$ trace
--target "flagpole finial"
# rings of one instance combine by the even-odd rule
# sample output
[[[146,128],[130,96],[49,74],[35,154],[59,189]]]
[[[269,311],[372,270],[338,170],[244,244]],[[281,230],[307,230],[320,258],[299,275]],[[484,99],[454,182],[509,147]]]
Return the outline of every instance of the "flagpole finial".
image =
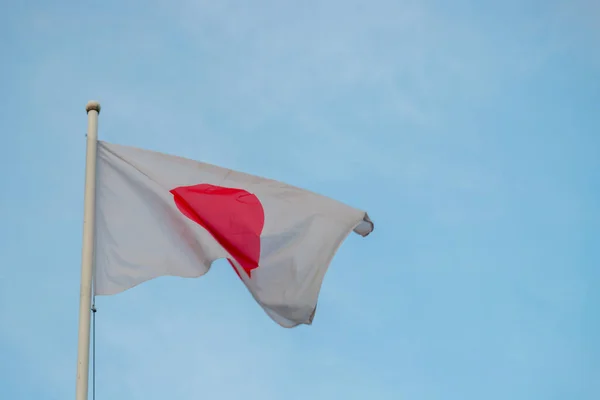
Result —
[[[101,107],[99,102],[95,101],[89,101],[86,106],[86,112],[88,112],[88,113],[93,110],[98,112],[99,113],[100,113]]]

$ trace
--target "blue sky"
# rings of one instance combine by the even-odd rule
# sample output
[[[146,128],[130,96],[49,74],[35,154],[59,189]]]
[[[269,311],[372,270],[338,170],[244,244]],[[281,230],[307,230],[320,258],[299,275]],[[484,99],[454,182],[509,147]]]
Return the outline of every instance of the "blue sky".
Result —
[[[202,279],[160,278],[113,297],[98,298],[97,365],[97,399],[312,399],[511,400],[600,399],[600,248],[597,244],[600,224],[600,50],[599,3],[592,1],[322,1],[107,1],[99,2],[4,2],[0,16],[0,167],[0,399],[74,399],[87,100],[101,101],[100,134],[102,140],[162,151],[238,169],[314,190],[368,211],[377,227],[367,239],[351,235],[336,257],[325,279],[314,324],[286,331],[270,321],[226,264],[218,261]]]

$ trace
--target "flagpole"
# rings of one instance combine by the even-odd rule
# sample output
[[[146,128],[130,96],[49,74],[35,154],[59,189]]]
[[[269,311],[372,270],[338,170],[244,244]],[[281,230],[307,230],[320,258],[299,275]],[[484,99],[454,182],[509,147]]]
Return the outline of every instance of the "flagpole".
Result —
[[[86,106],[88,118],[84,200],[84,213],[80,293],[79,318],[76,387],[76,400],[87,400],[88,396],[89,361],[90,333],[90,323],[92,288],[94,241],[95,201],[97,142],[98,118],[101,106],[98,102],[90,101]]]

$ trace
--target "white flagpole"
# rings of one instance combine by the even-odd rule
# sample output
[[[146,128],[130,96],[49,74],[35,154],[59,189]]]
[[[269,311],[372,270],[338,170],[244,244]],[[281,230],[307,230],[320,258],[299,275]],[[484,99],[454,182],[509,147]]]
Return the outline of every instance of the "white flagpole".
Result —
[[[76,389],[76,400],[87,400],[88,396],[89,361],[91,304],[94,244],[95,200],[97,144],[98,118],[100,110],[100,103],[91,100],[86,107],[88,118],[86,164],[85,177],[83,233],[81,275],[79,318]]]

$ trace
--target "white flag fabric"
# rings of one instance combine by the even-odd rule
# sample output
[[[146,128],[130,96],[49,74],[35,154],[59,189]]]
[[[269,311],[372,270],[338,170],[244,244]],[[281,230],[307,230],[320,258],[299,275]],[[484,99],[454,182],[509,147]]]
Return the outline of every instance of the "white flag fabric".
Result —
[[[206,273],[214,260],[225,258],[229,261],[254,298],[274,321],[286,328],[312,322],[322,282],[327,269],[339,246],[352,231],[366,237],[374,228],[365,212],[323,196],[279,182],[212,165],[161,153],[99,141],[97,160],[94,286],[96,295],[113,295],[160,276],[198,277]]]

